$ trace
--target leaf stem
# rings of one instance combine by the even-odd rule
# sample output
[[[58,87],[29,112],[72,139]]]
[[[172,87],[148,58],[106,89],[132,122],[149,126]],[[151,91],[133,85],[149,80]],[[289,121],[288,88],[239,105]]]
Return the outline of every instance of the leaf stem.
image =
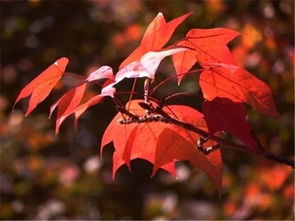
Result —
[[[165,100],[165,102],[173,98],[181,96],[193,96],[198,98],[202,100],[203,102],[204,98],[203,97],[193,93],[187,92],[179,92],[168,96],[163,99],[164,102]]]
[[[197,73],[205,70],[203,69],[198,69],[190,71],[183,73],[182,73],[175,75],[170,76],[162,81],[151,90],[150,95],[151,95],[160,87],[167,82],[178,77],[178,76],[182,76],[184,75]]]
[[[131,102],[130,102],[132,99],[133,93],[134,93],[137,80],[137,78],[135,78],[133,82],[132,88],[128,102],[128,110],[130,110],[130,106]]]

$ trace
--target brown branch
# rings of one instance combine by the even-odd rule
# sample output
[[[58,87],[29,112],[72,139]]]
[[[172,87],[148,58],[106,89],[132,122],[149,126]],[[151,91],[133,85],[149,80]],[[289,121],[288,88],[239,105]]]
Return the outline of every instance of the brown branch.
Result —
[[[139,103],[139,105],[143,108],[148,110],[152,113],[155,113],[159,115],[155,118],[149,117],[141,117],[139,121],[135,121],[129,122],[127,123],[142,123],[155,121],[159,121],[176,125],[205,137],[209,137],[209,139],[213,140],[219,143],[220,147],[248,153],[257,155],[262,156],[267,159],[275,161],[278,163],[284,164],[294,168],[295,161],[294,160],[281,155],[270,153],[266,151],[261,147],[258,151],[251,151],[249,147],[247,145],[234,143],[217,136],[211,135],[207,132],[194,126],[191,124],[177,120],[177,119],[173,118],[165,112],[161,108],[157,107],[155,108],[152,106],[145,103]],[[160,114],[161,117],[159,117]],[[120,122],[123,123],[125,122]]]
[[[146,77],[144,84],[144,100],[146,104],[149,104],[149,99],[150,89],[151,79],[147,78]]]
[[[146,78],[144,84],[144,99],[145,105],[146,103],[149,107],[150,103],[149,97],[150,91],[151,80],[150,78]],[[146,114],[150,115],[148,114],[150,114],[150,110],[147,109],[146,112]]]

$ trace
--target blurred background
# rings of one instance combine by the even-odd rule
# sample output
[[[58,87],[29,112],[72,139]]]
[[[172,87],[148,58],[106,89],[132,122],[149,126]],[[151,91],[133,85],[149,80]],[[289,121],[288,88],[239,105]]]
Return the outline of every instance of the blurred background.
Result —
[[[167,1],[115,0],[53,1],[35,0],[23,1],[1,0],[1,40],[0,135],[0,192],[1,196],[0,219],[153,219],[157,220],[186,219],[202,220],[209,219],[261,219],[294,220],[294,186],[293,171],[287,167],[255,156],[226,149],[223,150],[224,166],[224,183],[221,195],[204,173],[184,162],[177,165],[178,180],[163,171],[150,179],[152,165],[142,160],[136,160],[132,162],[133,173],[129,173],[126,166],[120,168],[115,180],[111,179],[113,146],[109,145],[104,152],[102,160],[98,154],[102,133],[116,112],[111,101],[107,99],[102,103],[88,110],[80,119],[78,130],[74,131],[73,118],[66,120],[57,136],[54,135],[54,119],[48,120],[49,106],[70,88],[62,84],[28,117],[24,119],[24,112],[27,106],[27,100],[20,102],[12,113],[12,106],[20,90],[31,80],[58,58],[64,56],[69,57],[70,63],[66,70],[84,75],[104,64],[108,64],[116,70],[125,57],[137,46],[146,27],[159,12],[163,12],[168,21],[189,11],[194,12],[177,30],[171,42],[184,36],[189,29],[223,27],[239,31],[244,35],[230,43],[236,62],[270,85],[281,117],[276,120],[250,110],[249,121],[259,140],[270,152],[294,157],[294,0],[258,1],[247,0],[237,1],[209,0],[205,1]],[[176,88],[176,81],[172,81],[154,95],[159,98],[178,91],[190,91],[200,93],[194,77],[187,77],[180,88]],[[165,59],[158,70],[164,78],[174,72],[170,59]],[[187,104],[199,108],[202,101],[196,102],[195,98],[173,99],[171,102]],[[98,92],[97,88],[89,88],[86,98]],[[130,91],[131,84],[127,79],[121,87]],[[126,97],[122,96],[122,102],[126,101]]]

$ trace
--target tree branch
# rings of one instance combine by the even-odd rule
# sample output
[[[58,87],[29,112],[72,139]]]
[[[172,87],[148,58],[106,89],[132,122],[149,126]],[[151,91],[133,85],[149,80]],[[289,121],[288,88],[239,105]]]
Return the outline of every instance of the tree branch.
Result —
[[[295,163],[294,159],[291,159],[281,155],[277,155],[272,153],[267,152],[264,148],[260,147],[259,151],[251,151],[247,145],[234,143],[217,136],[211,135],[207,132],[203,130],[198,128],[191,124],[177,120],[177,119],[173,118],[165,112],[159,107],[154,108],[154,107],[148,104],[142,102],[138,104],[143,108],[150,111],[151,113],[155,113],[158,115],[147,115],[143,117],[134,118],[130,121],[121,121],[122,124],[137,123],[155,122],[159,121],[176,125],[205,137],[209,137],[209,139],[213,140],[219,143],[220,147],[248,153],[257,155],[262,156],[267,159],[274,161],[278,163],[284,164],[293,168]]]

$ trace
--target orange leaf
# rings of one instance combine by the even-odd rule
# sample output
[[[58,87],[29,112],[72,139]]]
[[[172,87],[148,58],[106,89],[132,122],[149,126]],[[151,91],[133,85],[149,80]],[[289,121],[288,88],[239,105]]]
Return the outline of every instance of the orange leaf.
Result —
[[[234,61],[228,47],[227,48],[227,43],[239,35],[238,32],[223,28],[216,28],[212,29],[192,29],[187,33],[186,38],[176,45],[189,47],[193,49],[185,52],[173,55],[174,66],[178,75],[186,72],[190,70],[197,61],[201,66],[205,66],[209,63],[217,63],[234,64]],[[181,74],[178,78],[179,84],[183,76]]]
[[[130,63],[118,71],[115,76],[115,80],[114,82],[109,84],[102,89],[102,95],[106,96],[110,96],[113,97],[116,91],[114,87],[117,84],[126,78],[136,78],[147,77],[151,79],[154,79],[154,77],[160,63],[165,57],[173,55],[173,54],[182,52],[187,50],[187,48],[182,48],[177,46],[173,46],[173,47],[166,48],[155,52],[149,51],[151,52],[146,53],[141,57],[139,61],[135,61]]]
[[[175,30],[191,13],[188,13],[170,21],[170,22],[166,23],[165,19],[162,13],[159,13],[152,22],[151,22],[146,31],[139,46],[121,63],[120,68],[120,69],[132,62],[134,61],[138,61],[141,57],[141,56],[150,51],[158,50],[160,49],[168,42]]]
[[[130,169],[130,161],[138,158],[146,160],[154,164],[153,175],[160,167],[175,175],[174,167],[175,161],[185,160],[189,160],[193,165],[198,167],[208,174],[219,188],[221,186],[222,162],[221,155],[219,150],[214,151],[210,154],[206,155],[200,152],[196,146],[199,135],[195,133],[188,131],[181,127],[175,125],[162,122],[153,122],[125,124],[121,124],[117,121],[122,118],[121,113],[118,113],[107,128],[102,138],[101,151],[108,143],[113,142],[115,149],[113,157],[113,176],[115,176],[118,168],[126,163]],[[177,116],[177,119],[189,123],[206,130],[207,128],[202,114],[192,108],[181,105],[171,105],[162,109],[172,117]],[[126,104],[130,112],[138,116],[144,116],[147,112],[137,104],[144,100],[133,100],[130,104]]]
[[[268,165],[261,168],[259,168],[258,175],[260,179],[262,184],[263,184],[269,189],[273,191],[277,190],[281,188],[288,177],[288,176],[292,174],[292,169],[289,167],[281,165]],[[275,176],[275,180],[274,178]]]
[[[111,67],[105,65],[98,68],[98,69],[89,74],[89,75],[86,80],[88,82],[90,82],[102,79],[106,79],[113,80],[113,72]]]
[[[177,75],[178,73],[177,79],[178,77],[178,85],[179,85],[186,72],[188,72],[191,68],[196,62],[197,61],[196,52],[193,50],[188,50],[182,53],[174,54],[172,57],[173,62]],[[185,41],[184,40],[181,44],[182,46],[186,46],[188,47],[189,45],[190,44]]]
[[[62,96],[58,101],[51,106],[50,111],[50,117],[52,114],[56,107],[58,109],[57,113],[56,122],[55,134],[59,133],[59,128],[62,123],[69,115],[73,113],[73,111],[80,103],[84,94],[86,87],[86,83],[82,83],[82,84],[74,88],[73,88]]]
[[[86,102],[80,105],[73,110],[73,111],[75,115],[75,126],[77,129],[77,122],[79,117],[90,107],[94,105],[99,103],[103,98],[103,96],[99,94],[100,95],[97,95],[93,97]]]
[[[14,105],[19,102],[19,100],[31,95],[29,102],[28,108],[26,112],[25,116],[29,115],[36,107],[39,103],[40,103],[48,96],[51,91],[61,78],[63,74],[68,63],[68,58],[62,57],[55,62],[34,79],[22,89],[17,98]]]
[[[56,103],[51,106],[50,111],[50,117],[55,109],[58,108],[56,123],[55,133],[57,134],[62,123],[67,117],[73,113],[75,113],[75,124],[77,127],[77,121],[79,117],[87,108],[96,104],[100,102],[102,96],[99,95],[91,99],[82,105],[78,106],[83,98],[87,83],[95,81],[102,79],[107,79],[112,82],[113,80],[113,74],[112,69],[108,66],[102,66],[91,73],[86,77],[78,76],[80,75],[70,74],[72,81],[76,81],[77,86],[76,86],[64,94]]]
[[[158,138],[157,143],[154,163],[153,174],[163,165],[167,164],[168,162],[179,161],[183,161],[187,160],[193,165],[199,168],[209,175],[209,177],[213,180],[217,187],[221,187],[221,175],[222,171],[221,158],[220,151],[216,151],[217,155],[214,158],[218,159],[218,164],[216,165],[210,160],[209,156],[214,155],[215,151],[210,153],[206,156],[197,149],[196,146],[189,142],[181,136],[169,128],[165,128]]]
[[[199,83],[201,87],[203,94],[204,98],[210,101],[216,97],[220,97],[227,98],[235,102],[243,102],[248,104],[252,106],[254,110],[267,115],[275,117],[279,116],[272,96],[270,88],[263,82],[242,68],[234,66],[230,67],[222,66],[216,66],[202,72],[200,76]]]

